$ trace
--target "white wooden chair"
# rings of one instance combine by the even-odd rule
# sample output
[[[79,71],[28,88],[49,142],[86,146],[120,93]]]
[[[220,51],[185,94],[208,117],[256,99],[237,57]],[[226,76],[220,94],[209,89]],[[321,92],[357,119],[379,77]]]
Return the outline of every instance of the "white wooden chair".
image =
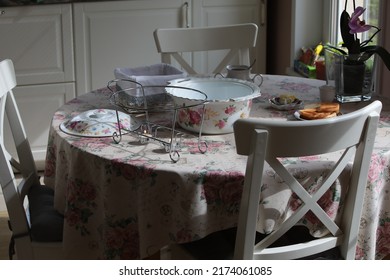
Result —
[[[163,63],[172,64],[172,56],[188,74],[198,74],[183,57],[182,55],[186,53],[191,53],[204,51],[225,50],[229,50],[219,64],[215,68],[211,73],[220,73],[233,59],[238,57],[238,63],[242,65],[250,65],[250,51],[256,44],[258,29],[257,25],[252,23],[242,24],[196,28],[176,28],[156,29],[154,32],[154,38],[158,52],[161,53],[161,60]]]
[[[56,211],[53,206],[53,190],[40,184],[39,176],[36,169],[35,164],[28,140],[22,123],[12,90],[16,87],[16,81],[13,63],[9,58],[0,62],[0,183],[8,212],[10,228],[12,232],[12,237],[10,247],[10,259],[13,255],[12,251],[15,247],[17,259],[63,259],[62,242],[63,216]],[[7,119],[10,126],[18,156],[18,160],[13,158],[6,148],[4,142],[4,124]],[[14,172],[20,173],[21,181],[17,185]]]
[[[339,246],[341,257],[347,259],[355,259],[358,232],[371,156],[373,148],[379,116],[382,106],[381,102],[375,101],[359,110],[334,118],[313,121],[291,122],[256,119],[239,120],[234,125],[234,130],[238,154],[248,155],[243,195],[241,201],[239,221],[234,254],[236,259],[294,259],[301,258],[325,251]],[[262,183],[262,171],[266,161],[282,179],[303,202],[301,206],[278,228],[254,246],[260,190]],[[289,157],[297,157],[324,154],[338,151],[344,151],[339,160],[315,193],[310,195],[305,189],[281,163],[278,158]],[[312,212],[331,233],[327,236],[303,243],[281,247],[268,248],[272,243],[281,237],[299,221],[308,211]],[[346,166],[352,162],[349,185],[344,203],[342,215],[339,225],[332,221],[317,202],[339,176]]]
[[[224,254],[229,254],[236,259],[295,259],[311,257],[317,254],[330,251],[334,248],[338,249],[337,256],[346,259],[354,259],[355,255],[362,208],[371,156],[375,138],[379,116],[382,106],[381,102],[375,101],[361,109],[335,118],[311,121],[281,121],[256,118],[242,119],[235,122],[234,131],[237,153],[248,156],[247,160],[243,193],[241,200],[237,232],[228,230],[219,232],[193,244],[188,244],[179,246],[171,245],[161,250],[165,258],[178,259],[183,258],[190,259],[199,258],[206,259],[210,257],[210,251],[222,250]],[[256,242],[256,229],[265,161],[269,164],[282,180],[303,203],[292,215],[283,222],[281,226],[260,240]],[[309,194],[306,190],[281,162],[279,158],[299,157],[331,153],[342,150],[342,155],[332,168],[315,193]],[[345,199],[341,216],[336,224],[317,203],[324,193],[329,189],[345,168],[350,170],[349,184]],[[319,238],[312,238],[292,244],[286,241],[286,233],[299,227],[295,226],[305,215],[308,211],[312,212],[323,224],[329,231],[329,235]],[[213,258],[225,259],[224,255],[214,256]],[[231,253],[225,249],[230,246]],[[209,252],[199,252],[204,250]]]

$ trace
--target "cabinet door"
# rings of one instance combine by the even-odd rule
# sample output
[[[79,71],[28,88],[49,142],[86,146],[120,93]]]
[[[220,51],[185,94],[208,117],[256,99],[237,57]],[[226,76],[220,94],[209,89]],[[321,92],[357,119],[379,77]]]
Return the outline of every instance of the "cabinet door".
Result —
[[[138,67],[158,63],[162,60],[156,49],[152,32],[158,27],[178,27],[186,25],[185,18],[186,0],[142,0],[140,1],[118,1],[87,3],[74,3],[74,12],[75,48],[77,76],[77,94],[82,94],[97,88],[105,87],[108,81],[114,78],[113,70],[117,67]]]
[[[74,83],[65,83],[61,84],[34,85],[28,86],[18,86],[13,90],[15,97],[25,129],[27,136],[29,140],[35,161],[39,170],[43,170],[46,153],[49,129],[51,124],[52,117],[57,109],[68,101],[75,97],[75,88]],[[12,155],[16,156],[16,151],[11,143],[11,135],[10,128],[6,125],[4,135],[6,135],[5,144]]]
[[[252,69],[258,73],[265,73],[266,57],[266,28],[265,24],[266,6],[266,0],[205,0],[201,1],[193,1],[192,18],[192,25],[196,27],[211,26],[245,23],[256,23],[259,28],[256,50],[255,48],[251,53],[252,62],[256,58],[256,66]],[[214,68],[214,67],[221,58],[223,54],[219,55],[214,53],[211,57],[206,54],[195,55],[194,58],[195,67],[205,73]]]
[[[57,5],[41,5],[10,7],[2,7],[0,15],[0,60],[9,58],[13,60],[17,77],[18,85],[28,85],[74,81],[74,67],[72,29],[72,23],[71,4],[61,4]]]

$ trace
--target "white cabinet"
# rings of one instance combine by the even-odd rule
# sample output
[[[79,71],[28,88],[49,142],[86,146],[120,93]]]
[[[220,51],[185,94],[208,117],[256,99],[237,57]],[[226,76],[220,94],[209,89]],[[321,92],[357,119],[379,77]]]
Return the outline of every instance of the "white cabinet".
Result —
[[[115,67],[136,67],[158,63],[162,60],[156,49],[153,36],[153,31],[158,28],[195,26],[193,27],[252,22],[257,23],[259,27],[259,38],[257,47],[250,56],[257,61],[254,71],[265,73],[265,55],[266,45],[265,22],[266,0],[154,0],[139,0],[137,1],[117,1],[78,3],[74,3],[74,17],[77,93],[82,94],[91,90],[106,86],[108,81],[114,78],[113,71]],[[211,69],[214,61],[205,54],[198,54],[193,61],[193,65],[199,72],[208,73]]]
[[[23,122],[31,147],[35,161],[39,170],[43,170],[46,153],[49,129],[51,124],[51,120],[56,110],[66,102],[74,98],[75,96],[75,87],[73,82],[67,83],[58,83],[37,85],[19,86],[14,90],[15,98],[18,105]]]
[[[57,108],[75,96],[72,21],[72,13],[71,4],[22,6],[16,7],[1,7],[0,20],[0,60],[7,58],[13,59],[18,86],[14,92],[32,149],[39,168],[42,168],[45,159],[49,128],[51,119]],[[9,145],[10,138],[8,138],[5,145]]]
[[[252,62],[256,58],[256,64],[253,70],[259,73],[265,73],[266,59],[266,0],[204,0],[200,1],[193,1],[192,16],[192,25],[196,27],[212,26],[232,24],[243,23],[256,23],[259,28],[256,50],[255,48],[251,53]],[[199,71],[206,72],[210,69],[215,68],[211,65],[216,65],[216,62],[202,54],[194,58],[195,68]]]
[[[55,5],[6,7],[0,8],[1,12],[0,17],[0,33],[1,37],[0,52],[0,59],[11,58],[14,63],[16,71],[18,85],[42,84],[51,83],[74,81],[73,43],[72,36],[72,20],[71,4],[64,5]]]
[[[185,0],[140,0],[138,1],[119,1],[80,3],[74,3],[75,48],[77,77],[77,93],[82,94],[96,88],[106,87],[108,81],[114,78],[113,70],[117,67],[136,67],[160,62],[160,56],[157,52],[154,41],[153,32],[157,27],[177,27],[184,26],[187,6]]]

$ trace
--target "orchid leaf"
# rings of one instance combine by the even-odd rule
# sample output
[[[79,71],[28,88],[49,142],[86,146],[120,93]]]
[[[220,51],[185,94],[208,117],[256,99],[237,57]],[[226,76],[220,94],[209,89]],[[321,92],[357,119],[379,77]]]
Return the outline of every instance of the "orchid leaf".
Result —
[[[375,54],[377,54],[383,61],[388,70],[390,71],[390,54],[387,50],[380,46],[368,45],[377,34],[380,30],[378,27],[370,25],[366,25],[364,21],[359,20],[359,16],[363,14],[366,8],[360,7],[355,8],[354,12],[352,15],[352,20],[345,8],[340,17],[340,30],[343,41],[342,47],[346,48],[348,52],[340,48],[329,45],[326,45],[327,49],[339,54],[348,56],[345,61],[351,64],[359,64],[367,60]],[[367,40],[365,40],[361,44],[359,38],[356,37],[356,32],[366,32],[368,27],[376,29],[375,33]],[[347,1],[345,4],[347,5]]]
[[[347,55],[347,52],[337,47],[333,46],[329,44],[325,45],[325,48],[330,50],[341,55]]]
[[[350,19],[350,16],[347,11],[344,10],[341,15],[340,18],[340,29],[341,35],[343,39],[344,44],[348,49],[351,52],[350,46],[353,46],[355,43],[355,36],[352,34],[350,34],[350,29],[348,24]]]
[[[376,54],[380,56],[387,68],[390,72],[390,53],[384,48],[380,46],[376,46],[370,45],[371,46],[366,46],[361,48],[361,51],[367,54]]]

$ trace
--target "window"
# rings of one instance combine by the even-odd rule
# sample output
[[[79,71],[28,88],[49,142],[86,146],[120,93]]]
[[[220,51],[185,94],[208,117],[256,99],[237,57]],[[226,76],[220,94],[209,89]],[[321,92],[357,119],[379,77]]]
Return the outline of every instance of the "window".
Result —
[[[366,8],[365,12],[361,18],[365,20],[367,24],[379,26],[379,10],[380,0],[333,0],[334,3],[332,4],[333,10],[331,7],[331,15],[337,15],[337,17],[332,19],[333,18],[329,17],[332,22],[337,24],[331,29],[330,40],[331,43],[337,45],[341,44],[342,40],[339,28],[339,18],[343,10],[346,9],[350,16],[354,10],[354,1],[356,6],[361,6]],[[358,36],[361,42],[368,39],[372,36],[376,29],[371,29],[369,32],[359,33]],[[378,36],[374,36],[372,44],[377,44]]]
[[[345,1],[350,6],[346,9],[350,15],[353,11],[353,0],[292,0],[292,14],[291,37],[291,44],[290,67],[293,68],[294,60],[300,52],[302,47],[313,47],[320,42],[335,45],[339,45],[342,41],[339,29],[339,20],[341,13],[344,9]],[[386,1],[382,0],[355,0],[356,7],[360,5],[366,8],[363,18],[369,24],[374,25],[379,27],[380,7]],[[374,42],[371,44],[377,44],[377,41],[386,33],[382,30],[378,35],[374,37]],[[370,32],[364,32],[359,36],[370,36]],[[314,12],[312,11],[322,11],[322,13]],[[370,37],[364,37],[363,40]]]
[[[332,27],[331,32],[335,32],[332,34],[330,34],[330,38],[336,38],[330,42],[335,45],[339,45],[342,43],[342,39],[339,28],[339,21],[341,13],[345,9],[351,15],[353,12],[355,7],[361,6],[367,9],[365,12],[360,18],[364,20],[368,24],[379,27],[380,9],[380,0],[332,0],[333,4],[332,5],[335,9],[330,8],[331,14],[337,15],[337,25]],[[367,32],[359,33],[357,35],[361,42],[370,38],[377,30],[373,28]],[[374,71],[374,84],[373,86],[376,90],[378,81],[377,80],[377,67]],[[375,36],[369,44],[377,45],[379,36]]]

